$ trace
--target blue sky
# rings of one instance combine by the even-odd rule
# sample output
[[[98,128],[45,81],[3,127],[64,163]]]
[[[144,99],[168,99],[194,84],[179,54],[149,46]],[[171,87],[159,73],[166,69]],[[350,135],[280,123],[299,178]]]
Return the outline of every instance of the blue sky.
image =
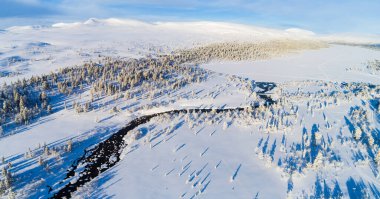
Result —
[[[199,20],[222,21],[256,25],[277,28],[286,28],[293,27],[306,29],[319,33],[357,33],[380,34],[380,0],[159,0],[161,1],[153,0],[0,0],[0,26],[7,26],[15,24],[20,25],[26,25],[42,23],[51,23],[63,21],[69,21],[84,20],[91,17],[100,18],[108,18],[112,17],[138,19],[148,21],[195,21]]]

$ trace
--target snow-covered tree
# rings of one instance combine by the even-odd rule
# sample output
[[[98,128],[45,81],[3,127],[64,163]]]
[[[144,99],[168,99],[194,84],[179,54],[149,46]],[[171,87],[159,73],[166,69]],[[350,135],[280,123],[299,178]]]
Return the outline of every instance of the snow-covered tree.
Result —
[[[378,166],[379,165],[380,167],[380,150],[379,150],[375,158],[375,160]]]
[[[322,151],[319,151],[314,161],[313,165],[316,169],[317,168],[322,166],[324,161],[324,157]]]
[[[375,141],[372,135],[369,134],[368,137],[368,142],[371,147],[374,145]]]
[[[44,161],[42,157],[40,156],[38,160],[38,164],[41,166],[45,165],[44,164]]]
[[[360,140],[362,135],[362,131],[360,127],[355,127],[354,130],[354,137],[356,140]]]
[[[72,143],[73,145],[72,140],[69,140],[67,143],[67,152],[71,152],[72,150]]]
[[[51,113],[52,109],[52,106],[50,105],[48,105],[46,110],[47,110],[48,113]]]

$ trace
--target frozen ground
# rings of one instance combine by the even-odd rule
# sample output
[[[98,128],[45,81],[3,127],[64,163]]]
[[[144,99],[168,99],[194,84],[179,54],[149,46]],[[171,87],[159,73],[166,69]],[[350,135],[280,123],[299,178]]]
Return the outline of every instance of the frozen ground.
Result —
[[[52,102],[53,113],[36,119],[29,124],[7,129],[0,138],[0,168],[10,173],[10,188],[2,192],[0,183],[0,198],[49,198],[71,184],[77,183],[88,165],[93,165],[79,157],[88,157],[99,145],[132,121],[143,116],[170,110],[197,109],[221,109],[241,107],[245,110],[221,112],[168,114],[158,116],[128,132],[122,141],[123,145],[119,158],[112,157],[100,168],[108,168],[71,194],[77,198],[285,198],[380,198],[379,168],[380,156],[380,102],[380,75],[376,64],[368,68],[368,61],[380,60],[380,51],[357,46],[331,45],[327,48],[294,52],[267,60],[249,61],[213,61],[209,63],[200,63],[198,67],[206,69],[206,79],[199,82],[195,81],[152,98],[148,92],[132,98],[120,97],[119,93],[98,98],[92,102],[92,94],[89,88]],[[169,53],[174,50],[193,47],[221,41],[260,42],[275,39],[326,39],[307,31],[292,29],[284,31],[222,23],[201,22],[181,23],[148,23],[115,19],[101,20],[91,19],[85,22],[66,24],[55,24],[50,27],[13,27],[0,34],[0,70],[0,83],[8,83],[35,75],[46,74],[66,66],[80,65],[91,60],[100,60],[106,56],[125,60],[129,58],[152,56]],[[276,87],[265,94],[277,103],[264,105],[267,98],[260,96],[259,82],[276,82]],[[77,113],[72,104],[86,102],[91,100],[94,108],[90,112]],[[67,170],[80,163],[71,174]],[[144,89],[138,86],[134,90]]]

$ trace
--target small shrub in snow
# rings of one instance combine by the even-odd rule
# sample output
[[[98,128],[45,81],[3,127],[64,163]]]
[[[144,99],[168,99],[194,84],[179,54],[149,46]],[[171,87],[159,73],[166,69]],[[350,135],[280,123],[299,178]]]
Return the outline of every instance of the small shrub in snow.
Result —
[[[227,129],[229,125],[227,121],[224,121],[223,126],[223,130],[226,130]]]

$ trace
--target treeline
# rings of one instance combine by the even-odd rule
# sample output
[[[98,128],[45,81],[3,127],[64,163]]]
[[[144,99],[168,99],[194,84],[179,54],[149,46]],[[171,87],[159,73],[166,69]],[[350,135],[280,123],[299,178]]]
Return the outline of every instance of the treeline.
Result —
[[[218,43],[187,50],[181,50],[172,55],[172,59],[180,60],[183,62],[197,62],[201,63],[210,61],[214,59],[239,61],[244,60],[255,60],[266,59],[291,52],[306,49],[317,49],[327,47],[327,44],[321,42],[309,40],[275,40],[271,41],[257,43]]]
[[[11,123],[26,124],[32,119],[52,111],[52,107],[49,103],[50,100],[61,95],[68,96],[73,94],[82,92],[89,89],[91,94],[91,101],[81,104],[75,102],[73,105],[78,112],[82,112],[91,110],[91,104],[96,98],[118,94],[126,98],[133,98],[144,94],[148,94],[152,97],[164,94],[170,90],[177,89],[191,82],[200,82],[207,78],[207,72],[203,69],[192,67],[183,67],[178,65],[176,60],[171,60],[167,57],[163,57],[159,59],[155,58],[133,59],[127,61],[113,60],[110,58],[106,58],[101,62],[97,63],[91,62],[79,67],[64,68],[55,73],[39,76],[32,77],[28,80],[23,79],[9,85],[4,84],[0,91],[0,103],[2,106],[0,109],[0,126]],[[139,89],[134,88],[139,87]]]
[[[173,54],[160,56],[156,58],[151,57],[138,59],[132,59],[124,61],[105,58],[98,63],[90,62],[78,67],[71,67],[62,69],[57,72],[46,75],[34,76],[27,80],[23,79],[9,85],[4,84],[0,91],[0,126],[13,123],[20,124],[27,124],[33,119],[52,111],[52,107],[49,103],[53,98],[62,95],[70,95],[74,93],[80,93],[89,89],[91,93],[91,100],[81,104],[74,101],[73,108],[79,112],[86,112],[91,110],[93,101],[103,96],[109,96],[117,94],[128,99],[138,97],[143,95],[151,99],[169,92],[174,89],[178,89],[191,82],[201,82],[207,78],[207,71],[197,67],[186,67],[182,65],[185,63],[201,63],[216,59],[240,60],[245,59],[262,59],[294,50],[319,48],[324,46],[324,44],[311,41],[298,41],[285,40],[281,41],[273,41],[261,43],[223,43],[174,52]]]
[[[0,126],[8,122],[13,121],[17,123],[28,123],[30,119],[43,113],[51,111],[51,107],[48,103],[49,83],[47,77],[49,76],[43,76],[39,77],[33,77],[28,80],[23,79],[16,82],[8,86],[5,83],[2,87],[0,91]],[[2,132],[1,128],[0,132]]]
[[[369,61],[367,64],[367,68],[371,73],[375,74],[380,72],[380,60],[372,60],[374,61]]]

